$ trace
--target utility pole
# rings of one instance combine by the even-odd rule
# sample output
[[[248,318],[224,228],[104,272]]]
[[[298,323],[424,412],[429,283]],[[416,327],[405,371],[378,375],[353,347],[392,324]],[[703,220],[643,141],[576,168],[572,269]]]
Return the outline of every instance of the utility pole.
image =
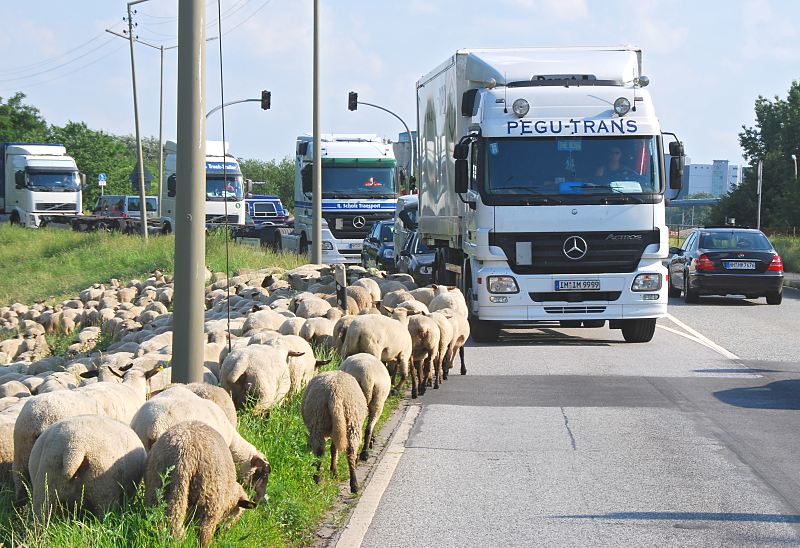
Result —
[[[319,30],[319,0],[314,0],[313,29],[313,163],[312,178],[312,238],[311,261],[315,264],[322,263],[322,241],[321,229],[322,217],[321,213],[322,197],[322,176],[320,117]]]
[[[137,156],[139,188],[140,200],[140,218],[142,237],[145,243],[148,239],[145,186],[144,165],[139,120],[134,53],[134,40],[132,14],[131,6],[147,1],[148,0],[135,0],[127,3],[127,12],[128,36],[130,48],[133,94]]]
[[[756,228],[760,230],[761,218],[762,186],[762,171],[763,165],[762,160],[759,160],[757,170],[757,192],[758,198],[757,221],[757,226]]]
[[[175,236],[175,290],[173,322],[174,329],[173,382],[202,382],[205,266],[205,63],[204,35],[205,31],[205,0],[179,0],[178,41],[178,88],[177,129],[177,162],[176,171],[179,175],[179,190],[176,197]]]
[[[160,106],[159,111],[159,166],[158,189],[158,198],[157,215],[160,219],[162,216],[162,207],[164,182],[163,179],[163,165],[164,161],[163,154],[164,149],[163,144],[163,91],[164,69],[164,46],[160,44],[160,87],[159,102]]]

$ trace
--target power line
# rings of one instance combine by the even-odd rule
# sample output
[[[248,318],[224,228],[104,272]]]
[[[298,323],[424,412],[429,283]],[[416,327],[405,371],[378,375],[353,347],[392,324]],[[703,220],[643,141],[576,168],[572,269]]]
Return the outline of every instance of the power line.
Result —
[[[273,0],[267,0],[262,4],[258,8],[242,21],[230,28],[226,30],[224,34],[226,35],[238,28],[248,21],[254,16],[262,9]]]
[[[26,75],[16,77],[0,79],[0,82],[6,82],[23,80],[46,74],[75,62],[103,48],[110,43],[114,39],[109,39],[98,46],[70,60],[60,64],[38,72]]]

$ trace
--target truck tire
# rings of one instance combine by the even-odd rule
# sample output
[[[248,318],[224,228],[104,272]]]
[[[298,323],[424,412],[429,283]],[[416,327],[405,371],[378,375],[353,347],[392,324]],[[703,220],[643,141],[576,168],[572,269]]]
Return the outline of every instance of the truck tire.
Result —
[[[164,223],[162,227],[161,232],[163,235],[168,235],[172,233],[172,228],[170,224],[168,223]]]
[[[470,336],[477,342],[488,343],[497,342],[499,338],[501,326],[499,322],[483,320],[472,318],[469,320],[470,326]]]
[[[304,233],[301,237],[299,248],[299,254],[304,255],[308,255],[309,253],[309,245],[305,235]]]
[[[649,319],[627,320],[623,320],[622,330],[622,334],[626,342],[631,343],[642,343],[651,341],[654,335],[656,324],[656,318],[647,318]]]
[[[11,213],[9,221],[11,225],[20,225],[20,219],[19,214],[15,211]]]

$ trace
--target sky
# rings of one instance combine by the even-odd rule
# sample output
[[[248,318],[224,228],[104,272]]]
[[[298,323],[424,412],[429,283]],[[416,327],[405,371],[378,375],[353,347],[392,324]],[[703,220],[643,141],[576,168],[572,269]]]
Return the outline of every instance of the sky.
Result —
[[[633,44],[643,50],[643,73],[650,78],[650,90],[663,130],[679,134],[693,163],[709,163],[717,158],[743,163],[738,137],[742,125],[754,125],[753,105],[757,96],[784,97],[793,79],[800,79],[800,0],[470,0],[320,0],[321,125],[324,133],[374,133],[394,140],[404,128],[393,116],[362,105],[355,113],[347,110],[347,92],[358,91],[359,99],[393,110],[415,130],[415,82],[461,48]],[[118,0],[0,2],[0,19],[5,22],[0,38],[0,97],[6,98],[21,90],[50,124],[83,121],[91,128],[117,134],[134,134],[129,43],[104,31],[123,32],[126,3]],[[280,159],[294,154],[296,136],[312,131],[313,0],[218,0],[205,0],[208,37],[218,36],[218,13],[221,9],[225,101],[259,97],[263,88],[272,91],[272,110],[262,112],[257,102],[235,105],[225,109],[225,131],[231,153],[243,158]],[[146,137],[159,135],[159,51],[136,43],[135,54],[141,130]],[[177,0],[149,0],[134,6],[138,40],[167,47],[177,45]],[[164,140],[176,138],[177,49],[164,52]],[[206,111],[221,103],[219,40],[207,41]],[[207,123],[207,139],[221,140],[221,116],[216,112]]]

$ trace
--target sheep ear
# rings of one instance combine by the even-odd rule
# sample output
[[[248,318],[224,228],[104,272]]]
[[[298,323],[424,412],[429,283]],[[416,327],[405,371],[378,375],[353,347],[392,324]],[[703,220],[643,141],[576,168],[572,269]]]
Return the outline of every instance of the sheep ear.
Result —
[[[245,509],[251,509],[256,508],[257,504],[257,503],[254,502],[247,499],[239,499],[238,503],[238,507]]]
[[[305,355],[305,352],[289,351],[288,354],[289,357],[299,357]]]
[[[437,284],[431,284],[430,288],[431,287],[434,291],[435,290],[439,287],[438,286]]]
[[[85,379],[98,377],[99,373],[99,370],[91,370],[93,371],[88,371],[80,373],[80,377],[81,377]]]
[[[325,360],[316,360],[315,367],[319,368],[320,366],[327,365],[329,362],[330,364],[331,359],[327,359]]]
[[[146,372],[145,372],[144,376],[146,380],[148,380],[163,370],[163,365],[159,365],[154,368],[153,369]]]
[[[123,371],[124,372],[130,370],[133,366],[134,365],[131,361],[131,363],[119,368],[119,371]]]
[[[111,373],[120,378],[124,378],[124,374],[119,372],[118,370],[111,366],[108,366],[108,369]]]

